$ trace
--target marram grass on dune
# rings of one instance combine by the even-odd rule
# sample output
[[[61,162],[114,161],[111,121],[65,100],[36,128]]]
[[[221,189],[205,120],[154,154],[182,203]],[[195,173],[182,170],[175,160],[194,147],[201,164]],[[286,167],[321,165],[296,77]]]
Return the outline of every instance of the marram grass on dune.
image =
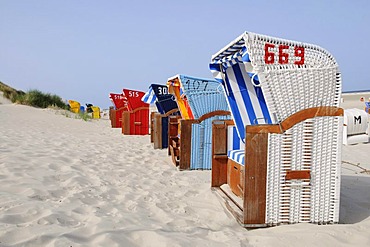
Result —
[[[14,103],[22,104],[31,106],[35,107],[46,108],[50,106],[56,106],[60,108],[67,109],[67,105],[63,101],[61,97],[54,94],[44,93],[38,90],[34,89],[27,92],[20,91],[13,88],[1,82],[0,83],[0,91],[3,91],[4,97],[9,99]]]
[[[81,112],[77,114],[73,114],[72,112],[66,110],[70,110],[69,104],[65,104],[61,97],[57,95],[48,93],[44,93],[39,90],[35,89],[30,90],[26,92],[20,91],[22,90],[17,90],[1,82],[0,83],[0,91],[2,91],[5,98],[9,99],[11,102],[40,108],[52,108],[56,110],[60,109],[64,111],[62,114],[69,118],[81,119],[85,121],[88,121],[92,119],[91,115],[85,112]]]

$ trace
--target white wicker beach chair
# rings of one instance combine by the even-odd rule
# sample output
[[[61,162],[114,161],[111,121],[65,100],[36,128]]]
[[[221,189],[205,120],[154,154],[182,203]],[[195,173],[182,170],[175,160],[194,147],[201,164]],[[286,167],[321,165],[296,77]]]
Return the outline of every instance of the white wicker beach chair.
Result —
[[[339,222],[340,172],[343,117],[343,110],[338,108],[341,94],[341,76],[335,59],[326,51],[318,46],[246,32],[213,56],[210,66],[216,80],[223,85],[239,138],[246,144],[237,151],[227,147],[232,141],[227,141],[228,126],[234,124],[229,121],[215,121],[213,127],[212,187],[225,199],[227,206],[241,224],[247,227],[258,227],[289,223],[308,222],[324,224]]]
[[[344,110],[344,119],[343,140],[343,144],[348,145],[362,143],[366,143],[370,141],[370,134],[369,132],[370,128],[370,124],[368,120],[368,115],[366,111],[360,109],[355,108],[349,109]]]

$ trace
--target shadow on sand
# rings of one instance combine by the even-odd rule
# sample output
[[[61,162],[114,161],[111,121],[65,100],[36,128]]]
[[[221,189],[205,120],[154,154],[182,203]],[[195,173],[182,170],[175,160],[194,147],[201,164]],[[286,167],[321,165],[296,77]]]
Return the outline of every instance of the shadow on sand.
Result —
[[[341,188],[340,207],[340,211],[339,224],[351,224],[360,222],[369,217],[370,217],[370,176],[363,175],[357,176],[342,175]]]

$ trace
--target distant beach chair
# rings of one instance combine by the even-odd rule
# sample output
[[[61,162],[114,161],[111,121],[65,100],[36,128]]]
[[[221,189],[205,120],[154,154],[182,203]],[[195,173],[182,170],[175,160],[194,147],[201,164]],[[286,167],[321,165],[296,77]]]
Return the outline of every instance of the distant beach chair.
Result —
[[[233,214],[239,223],[246,227],[261,227],[289,223],[307,222],[325,224],[338,222],[339,215],[341,151],[343,122],[343,111],[339,106],[341,91],[341,75],[334,57],[318,46],[246,32],[212,56],[210,67],[216,80],[223,85],[226,97],[232,113],[233,121],[214,121],[213,127],[212,178],[212,187],[225,201],[227,207]],[[232,133],[238,136],[235,141],[227,136]],[[235,145],[236,149],[229,146]]]
[[[101,118],[100,113],[100,108],[90,103],[86,103],[86,113],[88,113],[91,117],[93,119],[99,119]]]
[[[179,122],[177,117],[172,117],[172,122],[170,121],[170,127],[169,131],[172,138],[169,144],[171,155],[175,165],[178,165],[180,170],[211,169],[211,155],[212,147],[211,143],[212,139],[212,121],[219,119],[231,119],[228,109],[227,103],[223,95],[222,87],[214,80],[192,77],[184,75],[178,75],[169,79],[167,84],[171,93],[175,96],[182,118]]]
[[[123,94],[127,99],[130,107],[130,111],[123,111],[122,120],[122,134],[127,135],[149,135],[149,104],[145,103],[141,100],[145,93],[141,91],[134,90],[128,89],[123,89]]]
[[[70,111],[75,113],[79,113],[80,111],[80,106],[81,106],[79,102],[72,100],[68,100],[70,107]]]
[[[130,108],[127,99],[123,93],[119,94],[115,93],[110,93],[109,96],[114,106],[109,109],[109,117],[111,121],[111,124],[112,128],[122,128],[122,116],[124,111],[130,111]]]
[[[155,104],[157,108],[158,112],[152,112],[150,116],[151,132],[151,141],[155,149],[159,149],[168,148],[168,116],[174,116],[179,115],[177,104],[173,99],[173,95],[168,93],[168,89],[166,85],[151,84],[148,91],[145,94],[142,99],[143,102],[150,104]]]
[[[370,101],[366,102],[365,103],[365,110],[369,115],[370,113]]]
[[[362,143],[367,143],[370,141],[369,137],[370,135],[369,130],[370,132],[370,124],[368,121],[368,113],[363,110],[355,108],[351,109],[344,109],[344,117],[343,140],[343,144],[348,145]]]
[[[91,106],[92,112],[92,118],[95,119],[100,119],[101,117],[100,111],[100,107],[96,106]]]

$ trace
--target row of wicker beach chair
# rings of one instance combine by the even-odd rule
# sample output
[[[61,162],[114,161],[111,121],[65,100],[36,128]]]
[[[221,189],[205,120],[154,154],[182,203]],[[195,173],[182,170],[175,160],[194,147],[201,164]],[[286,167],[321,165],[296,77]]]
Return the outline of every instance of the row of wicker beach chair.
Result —
[[[341,157],[343,122],[343,110],[339,108],[341,93],[341,74],[337,63],[332,55],[319,46],[256,34],[249,32],[245,32],[212,56],[210,67],[214,80],[182,75],[171,76],[165,85],[152,84],[146,93],[133,90],[124,89],[122,94],[110,94],[115,106],[110,113],[112,127],[122,128],[124,134],[148,134],[150,128],[151,138],[155,148],[167,148],[173,162],[180,170],[199,169],[212,170],[212,189],[225,201],[225,205],[233,214],[240,224],[246,227],[259,227],[290,223],[308,222],[322,224],[335,223],[339,222],[339,210],[341,167]],[[155,104],[158,111],[149,116],[149,104]]]

